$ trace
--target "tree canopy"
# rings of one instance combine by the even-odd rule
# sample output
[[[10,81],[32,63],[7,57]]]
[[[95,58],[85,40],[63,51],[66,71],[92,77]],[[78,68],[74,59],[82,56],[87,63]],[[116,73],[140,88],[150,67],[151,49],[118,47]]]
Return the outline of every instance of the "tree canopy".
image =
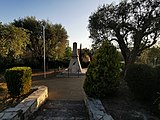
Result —
[[[60,24],[53,24],[49,21],[41,20],[36,20],[36,18],[34,17],[26,17],[13,21],[15,22],[11,23],[17,27],[21,27],[28,30],[30,33],[30,40],[31,44],[27,46],[29,50],[32,55],[32,57],[34,57],[37,59],[42,60],[43,56],[43,48],[42,31],[42,25],[46,26],[45,27],[45,32],[46,50],[46,59],[55,59],[63,57],[65,50],[68,37],[67,32],[64,27]]]
[[[104,41],[109,39],[110,41],[114,40],[118,43],[125,61],[126,66],[135,62],[136,58],[142,53],[142,51],[152,46],[159,40],[160,32],[160,1],[158,0],[123,0],[118,4],[116,5],[112,4],[108,4],[100,6],[99,6],[97,11],[93,13],[92,14],[89,18],[89,25],[88,27],[90,32],[90,36],[93,40],[93,46],[95,47],[99,47],[102,43]]]
[[[27,34],[25,29],[21,28],[18,28],[12,25],[0,25],[0,56],[6,58],[4,57],[12,58],[14,59],[19,58],[24,55],[26,48],[26,46],[30,44],[29,38],[29,34]]]
[[[155,47],[152,47],[143,51],[144,52],[140,55],[142,56],[139,56],[136,62],[141,63],[152,65],[154,65],[155,66],[160,64],[160,47],[156,46],[158,47],[153,46]]]
[[[68,38],[67,32],[64,27],[60,24],[52,24],[50,21],[46,20],[38,20],[34,17],[32,16],[30,17],[20,18],[16,20],[16,18],[12,23],[6,24],[2,24],[0,21],[0,67],[1,65],[0,71],[13,66],[18,65],[28,65],[35,68],[39,68],[42,67],[43,59],[44,46],[43,39],[43,33],[45,33],[45,45],[46,65],[50,64],[51,62],[51,65],[53,61],[57,61],[59,60],[61,61],[67,58],[68,59],[70,55],[70,48],[66,49],[66,47],[69,47],[68,44],[69,43]]]

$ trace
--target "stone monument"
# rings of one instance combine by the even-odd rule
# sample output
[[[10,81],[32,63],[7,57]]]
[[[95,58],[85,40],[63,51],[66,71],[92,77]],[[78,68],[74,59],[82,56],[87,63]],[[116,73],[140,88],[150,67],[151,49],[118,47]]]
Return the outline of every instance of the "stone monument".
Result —
[[[81,65],[79,59],[77,48],[77,44],[75,41],[73,44],[73,48],[72,57],[70,61],[69,68],[68,66],[69,73],[79,73],[77,72],[81,73],[82,71]]]

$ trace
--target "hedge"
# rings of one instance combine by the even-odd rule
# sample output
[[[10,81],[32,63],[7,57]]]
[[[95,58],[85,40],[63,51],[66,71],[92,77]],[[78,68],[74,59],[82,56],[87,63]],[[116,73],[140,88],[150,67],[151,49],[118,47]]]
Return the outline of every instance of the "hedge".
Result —
[[[5,73],[5,79],[7,83],[7,86],[9,94],[13,97],[14,97],[18,96],[23,95],[29,92],[31,87],[31,83],[32,69],[29,67],[12,67],[14,68],[7,69]]]

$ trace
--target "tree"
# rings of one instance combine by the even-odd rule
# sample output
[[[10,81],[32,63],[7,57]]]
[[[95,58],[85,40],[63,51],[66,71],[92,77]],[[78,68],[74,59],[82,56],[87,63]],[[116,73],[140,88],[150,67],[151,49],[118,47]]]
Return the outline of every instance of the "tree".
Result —
[[[155,65],[159,64],[160,58],[160,48],[158,47],[153,47],[149,49],[148,52],[148,60],[150,64]]]
[[[22,57],[25,56],[26,52],[26,46],[30,44],[29,38],[29,34],[27,34],[27,31],[22,28],[18,28],[14,26],[9,24],[10,25],[4,25],[0,24],[0,67],[1,65],[0,70],[1,71],[7,68],[11,67],[16,64],[21,62]]]
[[[51,22],[43,20],[36,20],[36,18],[34,17],[28,17],[17,20],[14,20],[14,22],[12,24],[18,27],[21,27],[25,29],[29,30],[30,34],[30,40],[31,44],[27,46],[28,48],[28,52],[30,52],[32,56],[32,58],[36,58],[39,62],[39,63],[43,63],[43,48],[42,31],[42,25],[46,26],[45,27],[45,31],[46,49],[46,61],[51,60],[57,59],[63,57],[65,50],[66,45],[68,37],[67,32],[64,27],[60,24],[52,24]]]
[[[145,64],[149,64],[149,58],[148,57],[149,49],[146,49],[146,51],[145,49],[137,59],[136,62],[138,63]]]
[[[155,65],[160,64],[160,48],[158,47],[154,47],[156,46],[153,47],[148,49],[143,51],[143,52],[139,58],[138,58],[137,62],[143,63],[146,64]]]
[[[93,54],[93,49],[83,48],[81,52],[82,56],[82,58],[85,58],[87,55],[90,59],[91,60],[94,53]]]
[[[12,25],[1,25],[0,30],[0,56],[2,57],[15,59],[19,58],[24,55],[26,48],[26,46],[30,44],[29,39],[29,34],[25,33],[28,32],[22,28],[18,28]]]
[[[93,40],[93,46],[96,47],[100,46],[102,42],[109,38],[110,41],[115,40],[119,45],[119,47],[124,58],[125,62],[126,70],[127,66],[135,62],[136,58],[142,53],[142,51],[152,46],[158,41],[160,34],[160,5],[160,1],[158,0],[131,0],[131,3],[129,0],[125,0],[120,2],[120,3],[116,5],[112,4],[100,6],[97,11],[92,14],[89,18],[89,25],[88,27],[90,32],[90,36]]]
[[[94,55],[89,65],[86,75],[86,77],[83,88],[88,96],[97,97],[106,97],[110,95],[112,95],[117,91],[120,81],[119,82],[120,72],[120,62],[118,53],[116,49],[112,44],[107,41],[105,42],[103,42],[102,46],[97,50],[96,50]]]
[[[65,50],[64,59],[65,60],[70,60],[71,58],[71,56],[72,52],[71,47],[67,46]]]

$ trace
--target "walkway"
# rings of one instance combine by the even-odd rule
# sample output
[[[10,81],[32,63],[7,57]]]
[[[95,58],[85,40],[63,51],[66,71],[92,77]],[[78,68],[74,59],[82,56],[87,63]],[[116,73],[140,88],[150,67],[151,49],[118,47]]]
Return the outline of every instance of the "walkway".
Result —
[[[44,85],[48,87],[49,91],[49,97],[45,104],[36,112],[34,114],[31,119],[40,120],[88,120],[88,115],[84,104],[83,97],[83,84],[85,76],[83,75],[80,76],[73,76],[69,78],[67,76],[64,78],[57,78],[53,76],[49,78],[45,79],[44,80],[41,76],[39,79],[35,78],[33,78],[33,82],[32,84],[33,86],[40,85]]]

